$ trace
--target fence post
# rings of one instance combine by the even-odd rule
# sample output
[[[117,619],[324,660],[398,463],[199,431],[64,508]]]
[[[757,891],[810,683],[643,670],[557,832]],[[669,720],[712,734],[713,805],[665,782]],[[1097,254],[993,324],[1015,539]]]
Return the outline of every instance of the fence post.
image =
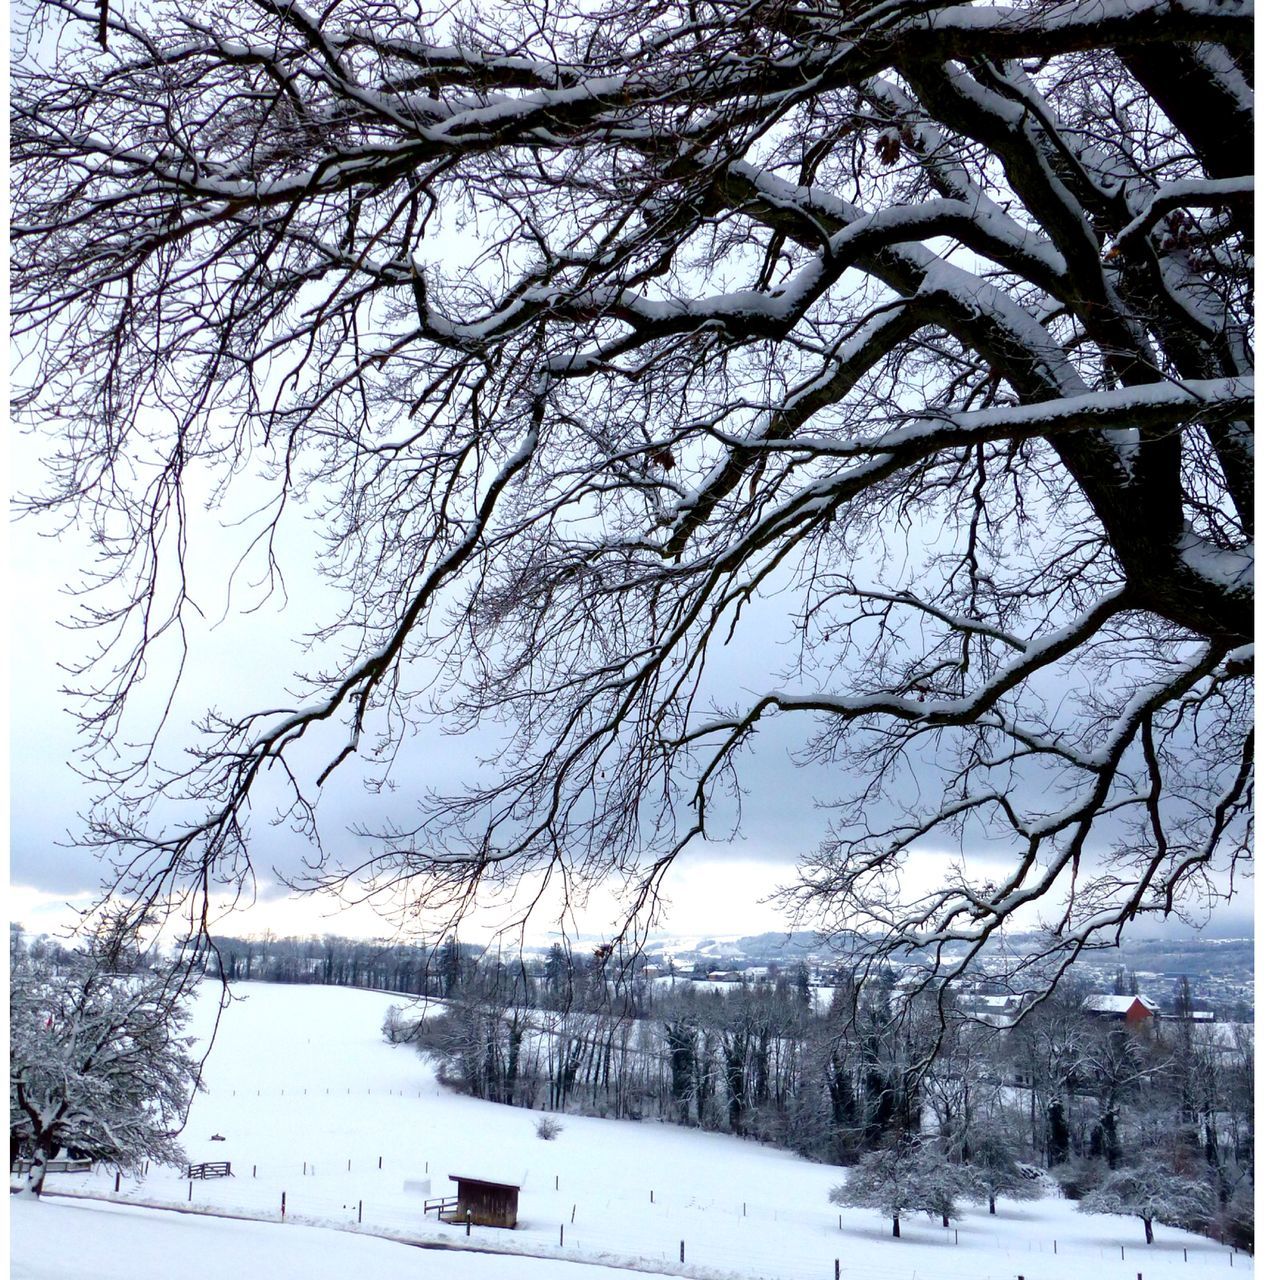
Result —
[[[838,1216],[838,1229],[841,1230],[843,1229],[842,1214]]]
[[[191,1202],[192,1201],[193,1187],[193,1182],[189,1180],[188,1191],[188,1201]]]
[[[841,1280],[841,1267],[840,1260],[837,1258],[834,1265],[834,1280]]]
[[[286,1193],[282,1191],[281,1198],[281,1216],[282,1222],[285,1218],[286,1208]]]
[[[466,1214],[466,1236],[470,1238],[472,1221],[472,1213],[471,1209],[467,1209]]]
[[[564,1225],[560,1223],[559,1236],[559,1241],[560,1247],[563,1247],[564,1241]]]
[[[684,1240],[680,1240],[680,1263],[684,1265],[685,1259],[685,1244]]]
[[[378,1167],[380,1171],[383,1166],[383,1157],[380,1155],[378,1159]]]
[[[363,1203],[361,1198],[358,1202],[358,1223],[362,1223],[362,1207]]]
[[[118,1193],[120,1189],[121,1174],[118,1168],[115,1177],[115,1182],[114,1189],[115,1193]]]
[[[1120,1248],[1122,1260],[1123,1261],[1125,1257],[1125,1253],[1124,1246],[1121,1244]]]
[[[574,1203],[572,1207],[571,1214],[571,1224],[575,1222],[576,1218],[576,1203]]]

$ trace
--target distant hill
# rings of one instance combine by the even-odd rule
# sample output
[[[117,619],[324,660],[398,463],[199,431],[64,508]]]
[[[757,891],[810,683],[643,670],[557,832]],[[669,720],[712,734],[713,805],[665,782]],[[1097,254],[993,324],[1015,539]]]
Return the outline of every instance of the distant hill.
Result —
[[[761,963],[771,960],[796,960],[819,953],[826,955],[829,949],[817,933],[812,931],[802,931],[793,933],[770,932],[739,938],[736,942],[736,948],[746,957]]]

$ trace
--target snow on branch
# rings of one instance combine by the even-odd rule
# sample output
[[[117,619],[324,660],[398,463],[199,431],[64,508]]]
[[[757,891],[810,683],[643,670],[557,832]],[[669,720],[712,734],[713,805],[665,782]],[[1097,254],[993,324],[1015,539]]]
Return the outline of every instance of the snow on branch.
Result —
[[[97,5],[51,0],[40,10],[70,23],[50,61],[15,64],[13,117],[15,416],[40,434],[51,470],[23,507],[83,522],[98,554],[82,620],[103,641],[80,668],[86,768],[100,787],[85,840],[109,855],[119,884],[147,902],[184,901],[194,930],[207,926],[201,894],[252,891],[257,799],[320,848],[331,796],[362,765],[386,818],[363,826],[355,867],[319,860],[317,881],[371,892],[390,884],[414,907],[461,911],[487,885],[631,886],[644,913],[680,852],[747,819],[741,772],[783,711],[810,734],[799,756],[842,796],[794,903],[840,930],[861,912],[939,967],[950,940],[971,965],[1004,925],[1043,926],[1043,954],[1067,960],[1140,914],[1213,901],[1251,849],[1253,570],[1252,6],[1232,0],[1061,0],[1048,4],[606,6],[598,12],[404,13],[364,0],[310,9],[280,0],[232,0],[196,14],[157,0],[142,21],[113,6],[108,51],[94,44]],[[136,751],[124,746],[155,681],[198,676],[200,508],[211,500],[238,539],[232,577],[271,598],[285,577],[319,574],[328,590],[306,681],[208,715],[188,740],[162,714]],[[977,847],[1005,863],[989,885],[961,865],[896,916],[891,881],[911,851]],[[407,758],[448,734],[475,773],[446,795],[426,786]]]

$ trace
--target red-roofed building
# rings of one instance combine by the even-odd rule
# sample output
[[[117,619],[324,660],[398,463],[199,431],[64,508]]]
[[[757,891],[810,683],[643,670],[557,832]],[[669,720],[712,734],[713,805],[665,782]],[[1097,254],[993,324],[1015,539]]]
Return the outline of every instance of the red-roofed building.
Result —
[[[1159,1006],[1141,996],[1105,994],[1086,997],[1082,1007],[1086,1014],[1103,1021],[1122,1022],[1130,1028],[1138,1027],[1159,1014]]]

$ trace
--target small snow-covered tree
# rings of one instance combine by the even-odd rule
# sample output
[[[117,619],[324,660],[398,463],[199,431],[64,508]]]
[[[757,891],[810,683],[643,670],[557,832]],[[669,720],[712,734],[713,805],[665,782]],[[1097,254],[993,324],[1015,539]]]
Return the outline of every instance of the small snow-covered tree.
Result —
[[[1153,1243],[1153,1221],[1181,1225],[1212,1213],[1215,1207],[1214,1191],[1205,1181],[1180,1174],[1172,1170],[1166,1161],[1150,1153],[1139,1164],[1113,1172],[1099,1188],[1085,1196],[1079,1207],[1083,1213],[1133,1215],[1142,1218],[1147,1244]]]
[[[958,1201],[972,1194],[972,1183],[968,1170],[947,1160],[939,1148],[929,1148],[924,1153],[919,1168],[919,1183],[921,1194],[921,1209],[930,1216],[940,1218],[943,1227],[950,1227],[952,1219],[962,1216]]]
[[[968,1168],[973,1190],[986,1196],[989,1214],[995,1215],[997,1196],[1018,1200],[1037,1199],[1044,1193],[1038,1181],[1025,1177],[1020,1168],[1014,1147],[1008,1136],[991,1127],[977,1132],[970,1142],[971,1157]]]
[[[40,1195],[50,1160],[64,1147],[73,1147],[123,1168],[136,1167],[143,1159],[174,1164],[185,1158],[175,1136],[184,1121],[190,1097],[199,1084],[198,1066],[187,1055],[194,1038],[184,1036],[190,987],[187,971],[115,973],[96,941],[58,965],[19,951],[11,964],[10,1048],[11,1146],[31,1154],[25,1193]]]
[[[841,1205],[872,1209],[891,1220],[893,1237],[901,1237],[900,1220],[906,1214],[920,1212],[941,1218],[945,1227],[958,1212],[957,1202],[969,1186],[963,1170],[949,1163],[935,1143],[909,1142],[866,1154],[847,1171],[845,1181],[830,1192],[831,1202]]]

